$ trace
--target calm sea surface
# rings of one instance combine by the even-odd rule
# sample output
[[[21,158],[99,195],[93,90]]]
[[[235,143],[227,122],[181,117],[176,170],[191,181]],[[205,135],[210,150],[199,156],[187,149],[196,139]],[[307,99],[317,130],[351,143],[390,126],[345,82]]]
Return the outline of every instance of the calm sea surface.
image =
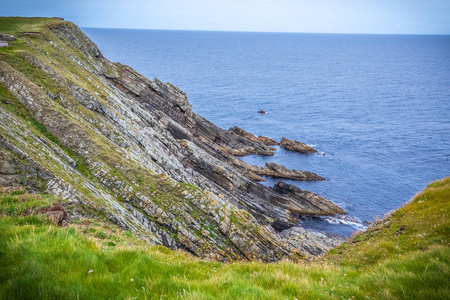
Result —
[[[148,77],[170,82],[185,91],[195,111],[224,129],[236,125],[256,135],[265,135],[280,141],[282,136],[304,142],[316,148],[321,154],[303,155],[279,149],[274,157],[247,156],[242,159],[249,163],[262,165],[266,162],[274,162],[293,168],[315,172],[330,180],[322,182],[291,182],[300,187],[322,195],[344,208],[350,214],[342,220],[334,218],[304,218],[301,225],[346,235],[359,228],[364,228],[365,222],[400,206],[430,182],[450,175],[450,36],[305,34],[216,32],[102,29],[83,28],[84,32],[97,44],[108,59],[129,65]],[[272,185],[277,181],[268,179],[267,185]],[[257,114],[261,108],[269,114]]]

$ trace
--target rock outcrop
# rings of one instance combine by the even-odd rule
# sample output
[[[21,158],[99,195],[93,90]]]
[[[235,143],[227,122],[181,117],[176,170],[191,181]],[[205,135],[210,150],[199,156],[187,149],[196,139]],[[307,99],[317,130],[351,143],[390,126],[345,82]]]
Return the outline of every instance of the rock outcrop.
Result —
[[[222,260],[252,260],[275,261],[282,259],[300,260],[316,254],[288,241],[279,231],[297,226],[299,214],[331,215],[345,213],[340,208],[319,196],[281,183],[272,188],[259,184],[262,175],[300,180],[324,180],[314,173],[288,169],[277,164],[268,164],[264,167],[251,166],[235,156],[251,154],[273,155],[273,139],[257,137],[238,129],[223,130],[193,112],[185,93],[170,83],[164,83],[157,79],[149,80],[128,66],[109,62],[95,45],[72,23],[54,19],[41,23],[40,35],[32,37],[24,35],[17,38],[26,48],[15,49],[14,45],[1,53],[0,73],[0,183],[4,186],[19,185],[27,187],[31,191],[45,191],[77,204],[84,211],[96,211],[121,227],[132,231],[152,244],[161,244],[173,249],[183,249],[200,257]],[[24,65],[33,68],[33,72],[22,72]]]
[[[35,214],[46,214],[48,220],[54,224],[59,226],[63,226],[67,225],[67,223],[69,215],[65,207],[58,205],[53,205],[55,206],[43,208],[36,211]]]
[[[260,136],[256,137],[256,136],[246,131],[239,127],[235,126],[227,130],[235,135],[251,141],[257,143],[261,143],[270,147],[269,150],[275,151],[276,149],[269,146],[279,145],[281,147],[291,151],[295,151],[304,154],[313,153],[317,152],[317,150],[309,146],[304,143],[297,141],[293,141],[283,137],[279,143],[273,139],[264,136]],[[273,152],[255,151],[248,151],[248,153],[240,154],[236,154],[239,155],[257,154],[264,155],[273,155]]]
[[[280,147],[284,148],[288,150],[294,151],[305,154],[311,153],[315,153],[318,151],[317,150],[309,146],[304,143],[297,141],[293,141],[283,137],[280,142]]]
[[[253,165],[249,167],[250,171],[260,176],[268,176],[278,178],[291,179],[295,180],[308,181],[317,181],[326,180],[326,179],[312,172],[296,170],[297,169],[290,170],[283,166],[275,163],[269,163],[267,162],[264,167],[254,166]]]
[[[343,210],[324,198],[313,193],[306,191],[302,190],[294,185],[282,182],[278,182],[273,189],[279,196],[275,201],[279,201],[285,204],[285,198],[293,197],[301,200],[294,203],[289,201],[290,210],[305,215],[328,215],[330,211],[333,214],[346,214]]]
[[[278,144],[275,140],[274,140],[268,137],[262,136],[260,136],[256,137],[256,136],[252,134],[247,132],[241,128],[237,126],[233,126],[235,127],[231,127],[228,131],[232,133],[237,136],[242,137],[247,140],[258,143],[261,143],[267,146],[279,145]],[[273,151],[276,149],[272,148],[268,148]]]

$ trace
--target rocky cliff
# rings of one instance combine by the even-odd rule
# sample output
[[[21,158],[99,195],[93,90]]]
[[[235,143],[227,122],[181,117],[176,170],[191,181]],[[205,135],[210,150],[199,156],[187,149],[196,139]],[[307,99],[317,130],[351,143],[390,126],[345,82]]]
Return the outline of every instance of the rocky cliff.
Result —
[[[161,244],[173,249],[183,249],[197,256],[227,261],[234,260],[253,260],[274,261],[287,258],[295,261],[319,254],[340,242],[328,236],[295,228],[299,215],[332,215],[346,212],[322,197],[281,182],[272,188],[259,184],[263,176],[304,180],[324,180],[319,175],[309,172],[288,169],[277,164],[268,164],[264,167],[252,166],[241,161],[237,156],[250,154],[273,155],[273,140],[255,136],[238,128],[223,130],[193,112],[185,94],[172,84],[146,78],[130,67],[108,61],[93,42],[74,24],[57,19],[1,18],[0,32],[15,35],[18,39],[0,50],[0,186],[24,186],[31,192],[46,192],[75,203],[86,216],[102,216],[142,237],[152,244]]]

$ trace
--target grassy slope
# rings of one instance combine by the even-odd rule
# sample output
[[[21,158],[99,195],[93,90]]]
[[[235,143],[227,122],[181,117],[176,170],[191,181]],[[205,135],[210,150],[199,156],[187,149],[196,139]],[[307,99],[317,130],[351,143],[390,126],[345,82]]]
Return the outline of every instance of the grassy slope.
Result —
[[[0,197],[0,299],[67,298],[94,299],[102,298],[129,299],[316,299],[324,298],[337,299],[402,299],[448,299],[450,292],[450,264],[449,235],[450,177],[432,184],[409,204],[316,262],[300,264],[282,262],[274,264],[252,263],[224,264],[199,260],[180,251],[170,251],[163,247],[150,246],[101,219],[77,220],[65,228],[54,227],[41,215],[22,215],[28,207],[43,207],[58,201],[50,196],[3,192]]]

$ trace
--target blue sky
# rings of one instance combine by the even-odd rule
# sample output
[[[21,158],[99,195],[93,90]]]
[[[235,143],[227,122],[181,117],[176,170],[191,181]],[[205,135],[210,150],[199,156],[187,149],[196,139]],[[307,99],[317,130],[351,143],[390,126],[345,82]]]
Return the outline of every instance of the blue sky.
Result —
[[[60,16],[83,27],[201,30],[252,31],[285,32],[361,33],[450,34],[450,0],[68,0],[64,1],[52,0],[0,0],[0,16]]]

